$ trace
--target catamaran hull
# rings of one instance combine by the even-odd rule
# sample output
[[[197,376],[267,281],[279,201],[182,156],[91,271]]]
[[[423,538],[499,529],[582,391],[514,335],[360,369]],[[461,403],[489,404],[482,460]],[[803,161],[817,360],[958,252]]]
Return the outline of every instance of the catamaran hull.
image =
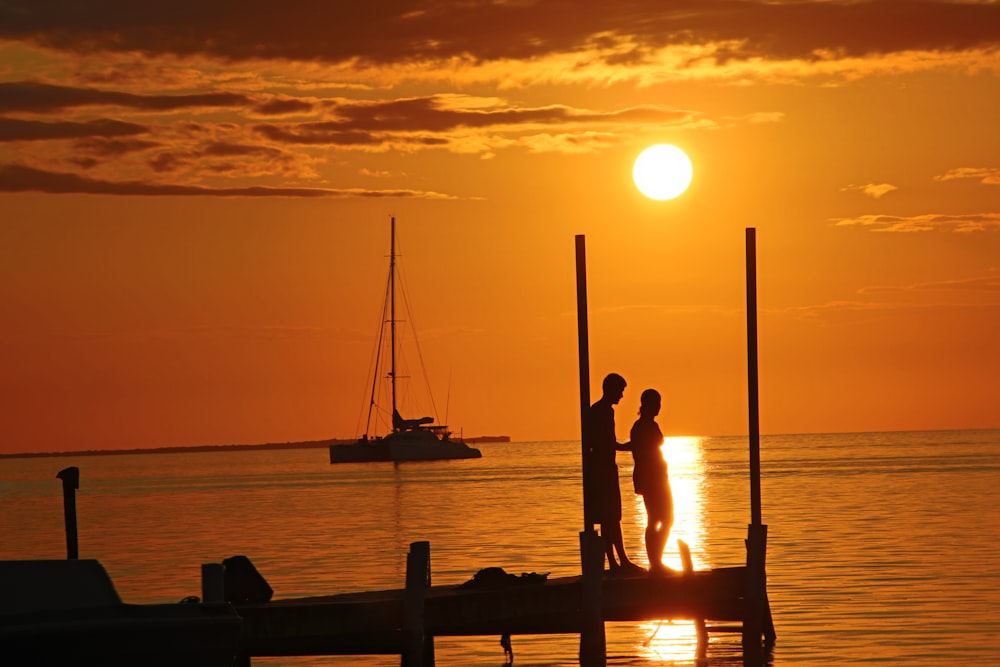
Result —
[[[430,439],[395,438],[391,435],[381,439],[364,440],[351,444],[335,444],[330,446],[330,463],[402,461],[422,461],[481,458],[481,451],[461,442]]]

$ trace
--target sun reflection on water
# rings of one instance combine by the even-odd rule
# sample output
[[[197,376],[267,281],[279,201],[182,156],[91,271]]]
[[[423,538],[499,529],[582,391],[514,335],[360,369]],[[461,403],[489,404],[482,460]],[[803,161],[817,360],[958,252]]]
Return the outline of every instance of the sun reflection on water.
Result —
[[[683,540],[689,546],[694,568],[701,569],[709,566],[707,554],[704,553],[706,523],[705,512],[705,466],[703,448],[703,438],[690,436],[667,436],[661,449],[668,466],[668,473],[674,504],[674,524],[664,553],[663,562],[668,568],[683,570],[677,539]],[[645,659],[666,662],[691,660],[696,656],[698,637],[693,621],[677,620],[643,622],[640,626],[643,640],[636,650]],[[645,552],[643,538],[646,521],[646,515],[642,497],[633,493],[630,476],[622,474],[623,499],[633,499],[624,501],[624,526],[629,552],[635,561],[649,568],[648,558]]]
[[[647,638],[639,648],[638,654],[643,658],[669,664],[688,662],[697,655],[697,631],[693,621],[676,621],[664,620],[663,621],[643,622],[640,626],[642,632]]]

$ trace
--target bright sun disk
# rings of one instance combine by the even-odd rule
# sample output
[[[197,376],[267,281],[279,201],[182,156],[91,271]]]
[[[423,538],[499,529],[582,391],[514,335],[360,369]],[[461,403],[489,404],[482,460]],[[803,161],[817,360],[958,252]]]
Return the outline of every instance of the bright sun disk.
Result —
[[[692,162],[683,151],[675,146],[666,144],[658,144],[645,149],[635,161],[633,169],[633,179],[640,192],[651,199],[662,201],[673,199],[682,194],[690,184],[693,174]]]

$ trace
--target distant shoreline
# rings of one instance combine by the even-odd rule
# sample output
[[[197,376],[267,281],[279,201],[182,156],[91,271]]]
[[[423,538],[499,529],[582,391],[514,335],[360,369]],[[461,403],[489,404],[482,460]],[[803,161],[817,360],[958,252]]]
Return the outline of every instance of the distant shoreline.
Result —
[[[34,458],[80,456],[95,456],[141,454],[222,452],[254,450],[272,450],[322,448],[337,444],[347,444],[355,442],[355,439],[329,439],[325,440],[274,443],[217,445],[172,446],[168,447],[72,451],[9,453],[0,453],[0,459],[19,458]],[[468,444],[510,442],[510,436],[477,436],[463,439]]]

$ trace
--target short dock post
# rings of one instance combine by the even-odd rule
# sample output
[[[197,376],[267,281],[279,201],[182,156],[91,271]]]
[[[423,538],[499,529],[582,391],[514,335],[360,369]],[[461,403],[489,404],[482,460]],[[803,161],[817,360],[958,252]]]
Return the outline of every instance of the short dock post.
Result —
[[[210,563],[201,565],[202,589],[202,601],[206,604],[213,604],[225,602],[225,571],[222,563]]]
[[[64,511],[67,546],[67,559],[78,559],[78,551],[77,518],[76,512],[75,492],[79,487],[79,467],[73,466],[61,470],[56,477],[62,480],[64,503]]]
[[[774,644],[775,634],[767,599],[765,562],[766,556],[767,525],[751,523],[748,527],[747,548],[747,559],[745,593],[745,607],[743,625],[742,642],[744,657],[744,665],[749,666],[763,665],[765,661],[761,639],[763,635],[768,645]]]
[[[404,644],[400,667],[433,667],[434,663],[433,637],[424,635],[424,606],[426,591],[430,586],[430,545],[426,540],[411,543],[407,559],[406,584],[404,602]]]

